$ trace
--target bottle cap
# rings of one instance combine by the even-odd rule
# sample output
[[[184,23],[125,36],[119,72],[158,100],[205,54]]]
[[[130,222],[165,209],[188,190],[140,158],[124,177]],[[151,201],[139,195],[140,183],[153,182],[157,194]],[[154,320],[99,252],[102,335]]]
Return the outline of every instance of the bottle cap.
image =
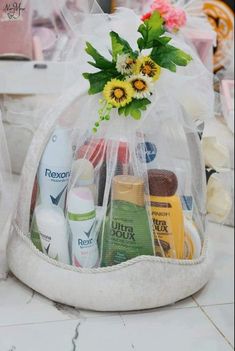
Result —
[[[151,196],[168,197],[173,196],[176,194],[178,187],[178,180],[176,176],[173,172],[166,170],[159,170],[155,169],[153,170],[149,170],[148,174],[149,182],[149,188],[150,194]]]
[[[93,197],[92,193],[90,189],[86,187],[79,187],[71,189],[68,195],[67,204],[68,212],[72,214],[79,215],[96,212],[95,211],[95,206]]]
[[[142,179],[138,177],[121,175],[122,176],[118,176],[114,177],[113,182],[113,200],[123,201],[131,203],[135,205],[141,206],[143,207],[145,203],[144,194],[144,183]]]
[[[71,167],[73,156],[73,149],[71,141],[71,130],[57,126],[52,134],[48,143],[45,149],[41,159],[41,163],[46,165],[50,165],[50,167],[59,168],[64,167],[70,169]]]
[[[73,177],[75,180],[77,185],[80,186],[88,186],[94,184],[94,179],[95,177],[94,172],[94,168],[91,162],[85,159],[79,159],[74,162],[73,171]]]

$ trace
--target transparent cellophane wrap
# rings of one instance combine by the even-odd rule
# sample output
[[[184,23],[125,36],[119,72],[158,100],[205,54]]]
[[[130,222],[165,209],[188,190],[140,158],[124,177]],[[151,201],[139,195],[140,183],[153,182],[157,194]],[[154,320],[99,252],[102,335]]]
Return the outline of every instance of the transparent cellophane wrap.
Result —
[[[6,246],[8,235],[9,229],[7,225],[10,220],[10,216],[12,208],[12,197],[10,184],[11,180],[10,167],[6,142],[5,135],[1,119],[1,110],[0,112],[0,279],[5,277],[7,271],[6,258]]]
[[[39,189],[33,193],[33,201],[31,205],[31,237],[36,247],[50,257],[79,268],[95,268],[116,265],[140,256],[156,256],[178,260],[199,258],[203,247],[205,230],[205,180],[200,149],[200,142],[192,120],[177,101],[160,95],[153,101],[149,110],[140,122],[113,114],[110,122],[103,122],[98,132],[94,134],[92,127],[96,119],[97,97],[90,98],[90,105],[78,101],[58,119],[50,136],[51,141],[56,134],[56,127],[69,133],[70,146],[74,153],[74,158],[71,164],[71,175],[68,183],[67,194],[63,212],[67,225],[66,239],[62,239],[66,246],[65,250],[69,252],[69,259],[64,260],[64,253],[55,252],[52,245],[48,248],[41,239],[40,225],[35,214],[44,206],[44,196],[41,196]],[[200,243],[190,255],[188,251],[187,241],[192,232],[196,231],[199,239],[194,244]],[[76,110],[80,117],[75,121],[72,110]],[[35,233],[35,221],[38,225]],[[55,194],[47,194],[52,198]],[[73,121],[68,119],[72,116]]]

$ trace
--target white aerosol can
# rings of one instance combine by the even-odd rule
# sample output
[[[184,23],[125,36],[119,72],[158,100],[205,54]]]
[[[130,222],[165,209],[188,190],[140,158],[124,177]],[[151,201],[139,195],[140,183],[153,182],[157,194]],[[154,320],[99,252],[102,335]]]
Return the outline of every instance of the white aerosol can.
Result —
[[[96,221],[96,212],[95,208],[94,199],[91,190],[87,187],[78,187],[71,190],[68,195],[67,206],[68,214],[67,214],[70,227],[72,235],[72,261],[73,265],[77,267],[88,268],[94,268],[98,266],[99,258],[99,254],[97,242]]]
[[[65,203],[65,198],[70,177],[71,173],[72,164],[73,156],[73,148],[70,135],[71,131],[68,129],[57,127],[53,133],[48,143],[44,152],[39,166],[38,173],[38,178],[40,197],[40,203],[48,206],[52,205],[61,207],[64,211]]]
[[[42,248],[44,253],[51,258],[66,264],[70,264],[70,260],[68,244],[68,240],[67,223],[62,209],[57,206],[52,206],[48,207],[43,205],[41,205],[35,208],[35,216],[38,229],[40,237]]]

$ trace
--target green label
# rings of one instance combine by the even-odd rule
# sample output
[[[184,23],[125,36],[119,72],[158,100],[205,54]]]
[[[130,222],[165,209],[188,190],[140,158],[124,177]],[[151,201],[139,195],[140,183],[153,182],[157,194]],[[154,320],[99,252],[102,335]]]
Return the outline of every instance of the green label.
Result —
[[[103,239],[103,245],[102,266],[105,267],[118,264],[142,255],[154,255],[152,235],[149,225],[148,216],[145,208],[120,201],[114,201],[112,204],[112,209],[107,217]]]
[[[90,220],[95,218],[96,216],[96,212],[94,209],[94,211],[84,214],[75,214],[68,212],[68,219],[71,221],[77,222]]]

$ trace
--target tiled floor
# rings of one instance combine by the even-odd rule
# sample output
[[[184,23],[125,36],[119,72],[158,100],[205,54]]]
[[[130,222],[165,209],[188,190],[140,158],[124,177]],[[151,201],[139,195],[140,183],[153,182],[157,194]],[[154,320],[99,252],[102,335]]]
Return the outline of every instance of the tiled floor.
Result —
[[[214,244],[215,250],[215,272],[209,284],[201,292],[190,298],[175,305],[157,310],[135,313],[110,314],[81,311],[56,304],[35,293],[11,276],[6,281],[0,282],[0,351],[134,351],[153,351],[157,350],[170,351],[230,351],[234,349],[234,336],[233,332],[234,320],[234,264],[234,234],[231,228],[223,227],[210,223],[210,237]]]

